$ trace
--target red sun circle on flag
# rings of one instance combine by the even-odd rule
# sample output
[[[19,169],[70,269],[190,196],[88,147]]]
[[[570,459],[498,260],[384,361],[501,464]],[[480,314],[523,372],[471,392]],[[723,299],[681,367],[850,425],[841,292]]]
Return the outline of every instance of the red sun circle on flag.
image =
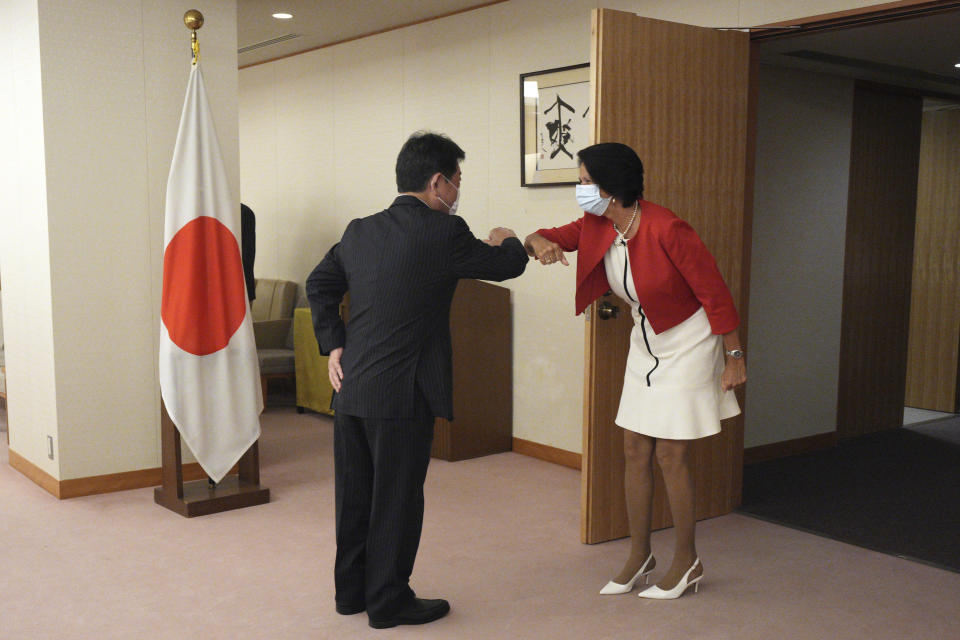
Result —
[[[164,255],[161,316],[172,342],[186,352],[199,356],[208,355],[224,348],[240,326],[246,314],[245,285],[238,243],[232,232],[217,219],[202,215],[185,224],[168,243]]]

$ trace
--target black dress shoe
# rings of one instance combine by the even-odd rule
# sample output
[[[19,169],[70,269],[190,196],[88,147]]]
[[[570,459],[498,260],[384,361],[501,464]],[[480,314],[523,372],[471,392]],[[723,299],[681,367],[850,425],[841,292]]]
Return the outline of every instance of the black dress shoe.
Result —
[[[402,608],[393,616],[379,619],[371,617],[368,622],[371,627],[380,629],[394,627],[398,625],[415,625],[429,623],[446,615],[451,610],[448,601],[441,599],[426,599],[414,598],[411,602]]]
[[[337,613],[343,615],[351,615],[363,612],[366,608],[365,604],[346,604],[336,603],[336,609]]]

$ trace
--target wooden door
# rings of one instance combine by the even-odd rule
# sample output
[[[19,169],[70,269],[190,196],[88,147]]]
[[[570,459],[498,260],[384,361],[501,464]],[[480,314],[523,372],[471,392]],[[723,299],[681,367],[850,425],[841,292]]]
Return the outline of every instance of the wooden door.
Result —
[[[751,199],[752,153],[748,140],[750,113],[750,46],[748,33],[701,28],[639,17],[631,13],[600,9],[593,12],[591,75],[593,91],[593,141],[619,141],[634,147],[644,162],[646,179],[645,198],[667,207],[691,223],[714,254],[745,322],[749,247],[749,215]],[[619,401],[631,322],[625,305],[611,296],[607,301],[622,308],[616,319],[603,321],[598,314],[599,303],[592,305],[587,320],[581,539],[591,544],[628,535],[623,489],[622,429],[613,423]],[[696,442],[694,455],[698,519],[720,515],[739,505],[742,479],[743,419],[739,417],[724,422],[722,434]],[[654,528],[662,528],[672,523],[658,472],[654,509]],[[746,340],[746,326],[741,323],[741,338]]]

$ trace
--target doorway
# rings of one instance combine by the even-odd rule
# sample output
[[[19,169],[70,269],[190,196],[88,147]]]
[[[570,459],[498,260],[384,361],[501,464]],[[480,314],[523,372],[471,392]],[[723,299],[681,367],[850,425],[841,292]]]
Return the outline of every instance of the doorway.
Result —
[[[960,89],[954,35],[960,27],[960,11],[951,11],[818,34],[800,35],[758,42],[761,63],[751,288],[751,376],[747,392],[746,447],[782,443],[782,453],[799,454],[746,466],[742,511],[863,546],[960,570],[960,546],[946,533],[957,516],[960,444],[933,433],[902,429],[911,362],[916,387],[935,388],[955,400],[960,301],[957,288],[960,185],[950,184],[958,169],[939,159],[924,166],[921,157],[935,152],[960,162],[958,139],[935,128],[934,104],[956,104]],[[804,450],[803,445],[823,435],[833,435]]]
[[[960,10],[856,28],[760,41],[758,132],[751,282],[751,381],[748,386],[745,446],[749,449],[779,442],[800,442],[836,431],[840,438],[902,426],[906,379],[913,388],[955,397],[960,318],[957,281],[957,221],[960,216],[960,185],[948,184],[952,172],[943,169],[944,158],[957,163],[956,145],[945,150],[941,133],[922,135],[930,126],[931,106],[960,91],[960,73],[954,66],[953,36],[960,27]],[[876,160],[902,124],[908,113],[918,127],[901,135],[919,149],[921,138],[927,142],[919,190],[917,186],[917,149],[883,167]],[[871,94],[890,120],[869,125],[870,105],[856,98]],[[872,200],[885,188],[903,203],[892,209]],[[935,405],[912,401],[922,408],[956,411],[955,403]],[[908,376],[908,325],[910,332],[912,376]],[[865,143],[853,146],[858,127]],[[915,241],[914,211],[921,212]],[[902,186],[892,190],[887,187],[898,179]]]

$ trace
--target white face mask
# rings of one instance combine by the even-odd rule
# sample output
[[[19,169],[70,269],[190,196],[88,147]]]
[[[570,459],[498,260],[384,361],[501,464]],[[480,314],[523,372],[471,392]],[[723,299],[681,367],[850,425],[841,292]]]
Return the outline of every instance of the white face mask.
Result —
[[[578,204],[582,210],[598,216],[603,215],[610,203],[612,197],[604,198],[600,196],[599,186],[595,184],[578,184],[576,187],[576,197]]]
[[[457,193],[456,197],[453,203],[451,204],[446,203],[438,194],[437,196],[440,201],[443,205],[448,207],[449,211],[448,210],[449,215],[455,215],[458,208],[460,197],[460,189],[455,185],[451,181],[441,174],[441,178],[442,177],[452,186],[456,189]]]

